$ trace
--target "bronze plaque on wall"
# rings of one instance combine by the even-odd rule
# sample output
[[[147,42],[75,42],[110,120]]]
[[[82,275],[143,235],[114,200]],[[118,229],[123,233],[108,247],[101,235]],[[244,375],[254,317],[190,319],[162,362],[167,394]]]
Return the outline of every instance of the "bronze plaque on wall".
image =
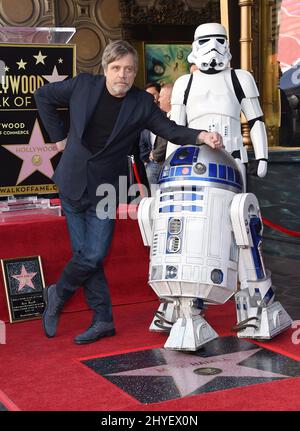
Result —
[[[7,259],[1,259],[1,264],[3,275],[9,314],[10,322],[22,321],[25,320],[38,318],[42,315],[44,308],[43,290],[44,288],[44,280],[40,256],[31,256],[26,257]]]

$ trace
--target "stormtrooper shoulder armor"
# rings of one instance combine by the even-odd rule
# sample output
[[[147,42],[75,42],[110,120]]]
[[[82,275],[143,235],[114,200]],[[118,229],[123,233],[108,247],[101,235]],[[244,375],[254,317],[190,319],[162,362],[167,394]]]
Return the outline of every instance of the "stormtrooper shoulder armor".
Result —
[[[171,100],[171,104],[183,104],[184,98],[184,94],[189,82],[190,76],[191,76],[189,73],[178,78],[177,79],[174,84],[172,92]]]
[[[240,69],[235,69],[235,72],[242,88],[246,98],[260,97],[259,96],[259,94],[256,83],[252,74],[246,70]]]

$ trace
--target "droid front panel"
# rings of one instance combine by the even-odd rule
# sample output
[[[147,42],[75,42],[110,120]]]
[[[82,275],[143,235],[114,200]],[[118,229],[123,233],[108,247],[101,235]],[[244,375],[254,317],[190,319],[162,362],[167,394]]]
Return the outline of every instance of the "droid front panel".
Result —
[[[238,251],[234,238],[230,217],[230,208],[232,200],[235,194],[240,192],[242,187],[240,174],[233,158],[224,151],[214,151],[206,146],[190,146],[178,148],[167,160],[162,170],[160,178],[160,187],[156,194],[153,215],[153,233],[150,257],[149,283],[159,297],[198,297],[212,303],[223,303],[236,291],[237,281],[237,273]]]

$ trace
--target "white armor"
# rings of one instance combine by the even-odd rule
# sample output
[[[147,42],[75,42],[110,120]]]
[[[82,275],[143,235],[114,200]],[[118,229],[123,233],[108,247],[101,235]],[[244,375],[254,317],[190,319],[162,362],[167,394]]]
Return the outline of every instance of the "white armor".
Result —
[[[263,114],[259,102],[259,93],[253,76],[246,70],[232,70],[229,66],[230,56],[225,28],[220,24],[212,23],[201,25],[196,29],[192,52],[189,56],[189,61],[195,63],[199,69],[193,73],[191,85],[186,103],[184,103],[184,97],[191,75],[184,75],[176,80],[173,88],[171,104],[171,117],[177,124],[186,125],[191,128],[215,131],[222,135],[225,148],[230,154],[236,151],[240,152],[239,157],[243,164],[248,161],[246,149],[243,145],[241,130],[241,111],[250,125],[250,134],[256,158],[259,162],[258,175],[262,177],[266,175],[267,169],[268,147],[265,126],[262,120]],[[169,143],[167,150],[167,157],[179,146]]]
[[[138,220],[143,239],[145,245],[151,246],[150,253],[149,283],[162,301],[157,313],[150,326],[150,330],[159,331],[171,330],[164,347],[171,349],[194,351],[219,335],[205,319],[202,312],[205,305],[212,304],[223,304],[235,293],[237,316],[237,324],[235,329],[241,338],[269,339],[291,325],[291,319],[280,304],[274,301],[274,294],[269,273],[265,270],[260,251],[262,224],[257,198],[252,193],[243,193],[243,181],[235,160],[224,150],[216,151],[204,145],[179,147],[165,162],[160,175],[159,184],[155,197],[142,199],[138,211]],[[237,278],[241,281],[241,290],[237,291]]]

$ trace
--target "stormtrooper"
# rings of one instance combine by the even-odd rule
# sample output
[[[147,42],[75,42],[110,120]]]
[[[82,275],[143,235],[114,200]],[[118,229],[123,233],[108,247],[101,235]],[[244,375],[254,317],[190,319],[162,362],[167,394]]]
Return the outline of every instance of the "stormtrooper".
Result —
[[[235,70],[230,67],[231,56],[225,28],[219,23],[209,23],[198,26],[195,32],[192,47],[192,51],[188,57],[188,62],[196,64],[198,70],[191,74],[181,76],[175,82],[172,94],[172,102],[171,117],[176,123],[206,130],[219,132],[222,136],[225,149],[235,157],[245,180],[243,165],[248,162],[247,152],[243,144],[243,138],[241,132],[241,111],[249,123],[250,135],[256,159],[259,161],[257,173],[259,177],[265,177],[267,170],[268,146],[265,125],[263,121],[263,115],[258,98],[259,94],[255,81],[250,72],[240,69]],[[167,150],[167,157],[178,147],[170,143]]]
[[[276,301],[269,271],[265,269],[261,252],[263,226],[258,201],[252,193],[245,193],[245,176],[242,164],[247,162],[247,154],[243,147],[239,114],[243,111],[250,125],[250,133],[256,157],[259,161],[257,174],[264,177],[267,170],[267,139],[255,82],[251,74],[243,70],[232,71],[229,67],[230,56],[225,28],[219,24],[203,24],[196,29],[192,52],[188,61],[195,63],[199,69],[191,75],[182,76],[176,81],[173,89],[171,118],[180,124],[186,124],[190,127],[219,132],[223,137],[224,150],[213,150],[207,146],[175,146],[168,144],[167,158],[160,174],[159,187],[154,197],[141,199],[138,211],[138,220],[144,244],[150,247],[149,283],[160,299],[161,304],[150,326],[150,330],[170,332],[164,348],[194,351],[219,335],[204,318],[204,309],[211,304],[223,304],[234,295],[235,299],[237,322],[234,328],[239,338],[271,339],[291,325],[291,319],[280,303]]]

